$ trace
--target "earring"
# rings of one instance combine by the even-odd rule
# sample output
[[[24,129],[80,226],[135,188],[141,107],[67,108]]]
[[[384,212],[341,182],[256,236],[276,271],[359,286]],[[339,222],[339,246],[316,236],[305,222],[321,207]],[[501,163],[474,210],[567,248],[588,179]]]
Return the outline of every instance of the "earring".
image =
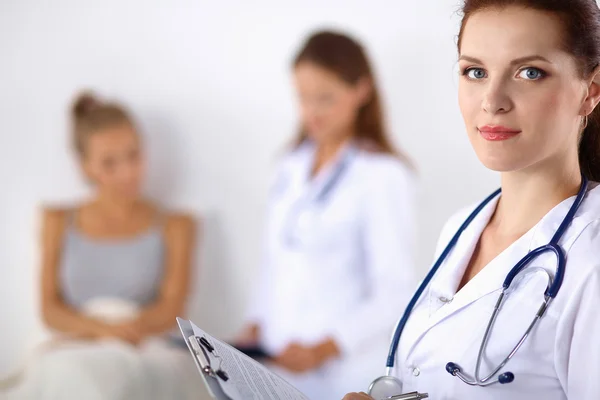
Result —
[[[581,129],[585,129],[588,125],[588,115],[585,115],[583,118],[583,128]]]

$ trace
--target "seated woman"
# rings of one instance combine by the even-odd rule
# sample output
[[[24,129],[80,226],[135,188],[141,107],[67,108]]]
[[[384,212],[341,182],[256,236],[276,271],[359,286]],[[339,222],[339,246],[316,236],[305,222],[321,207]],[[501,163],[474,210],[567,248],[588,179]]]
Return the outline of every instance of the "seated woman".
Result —
[[[140,195],[140,188],[144,174],[144,155],[140,136],[130,116],[119,104],[101,102],[89,95],[82,95],[76,101],[72,109],[74,145],[83,171],[96,190],[93,199],[69,209],[46,209],[43,216],[42,311],[44,321],[61,339],[60,346],[52,346],[37,359],[27,378],[28,398],[50,400],[75,398],[88,400],[147,399],[186,399],[198,394],[199,386],[197,372],[187,350],[177,347],[168,338],[176,325],[175,318],[183,313],[187,297],[194,242],[194,222],[190,216],[166,212]]]

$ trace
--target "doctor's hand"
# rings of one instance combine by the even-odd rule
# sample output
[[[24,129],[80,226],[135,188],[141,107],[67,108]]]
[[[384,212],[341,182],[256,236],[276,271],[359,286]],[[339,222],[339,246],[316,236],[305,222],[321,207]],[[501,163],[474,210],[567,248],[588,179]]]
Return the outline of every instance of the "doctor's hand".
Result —
[[[361,393],[350,393],[345,396],[344,397],[342,400],[374,400],[372,397],[363,392],[359,392]]]
[[[274,362],[278,365],[296,373],[307,372],[318,368],[331,358],[338,356],[340,353],[338,348],[333,340],[329,339],[314,346],[306,346],[295,343],[290,344],[282,353],[275,357]]]

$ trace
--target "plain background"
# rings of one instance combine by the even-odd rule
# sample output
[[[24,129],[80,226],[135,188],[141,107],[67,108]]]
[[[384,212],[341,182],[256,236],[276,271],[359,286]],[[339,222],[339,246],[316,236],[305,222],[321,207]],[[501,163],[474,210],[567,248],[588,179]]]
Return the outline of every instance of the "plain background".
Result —
[[[230,336],[238,329],[259,259],[264,201],[273,164],[294,133],[297,122],[295,93],[291,84],[290,60],[308,33],[317,28],[340,28],[361,40],[370,54],[385,103],[389,125],[396,143],[411,155],[419,171],[418,267],[424,274],[430,263],[439,231],[446,218],[460,207],[478,201],[499,185],[497,176],[480,165],[467,141],[457,102],[456,35],[459,21],[457,0],[415,1],[383,0],[264,0],[246,1],[122,0],[82,1],[1,0],[0,8],[0,180],[3,189],[0,198],[0,375],[14,368],[39,330],[38,303],[39,211],[44,204],[70,204],[89,193],[69,146],[68,107],[75,93],[86,87],[127,104],[137,118],[146,141],[150,159],[149,193],[169,206],[191,212],[203,221],[203,237],[199,241],[194,293],[189,314],[196,323],[215,335]]]

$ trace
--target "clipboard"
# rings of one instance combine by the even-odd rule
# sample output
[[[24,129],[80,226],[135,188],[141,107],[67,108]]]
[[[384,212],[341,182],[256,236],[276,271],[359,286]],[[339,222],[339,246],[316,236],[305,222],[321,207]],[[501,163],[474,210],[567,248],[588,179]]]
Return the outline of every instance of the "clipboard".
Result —
[[[197,367],[210,397],[214,400],[243,400],[252,399],[309,400],[307,396],[291,384],[262,364],[225,342],[219,340],[197,326],[192,321],[176,318],[179,328]]]
[[[220,369],[221,360],[214,350],[214,348],[210,342],[206,337],[202,337],[196,336],[190,321],[181,318],[177,318],[178,325],[186,341],[187,346],[191,354],[203,380],[204,380],[209,395],[215,400],[231,400],[231,398],[224,393],[218,380],[227,381],[229,378],[226,372]]]

